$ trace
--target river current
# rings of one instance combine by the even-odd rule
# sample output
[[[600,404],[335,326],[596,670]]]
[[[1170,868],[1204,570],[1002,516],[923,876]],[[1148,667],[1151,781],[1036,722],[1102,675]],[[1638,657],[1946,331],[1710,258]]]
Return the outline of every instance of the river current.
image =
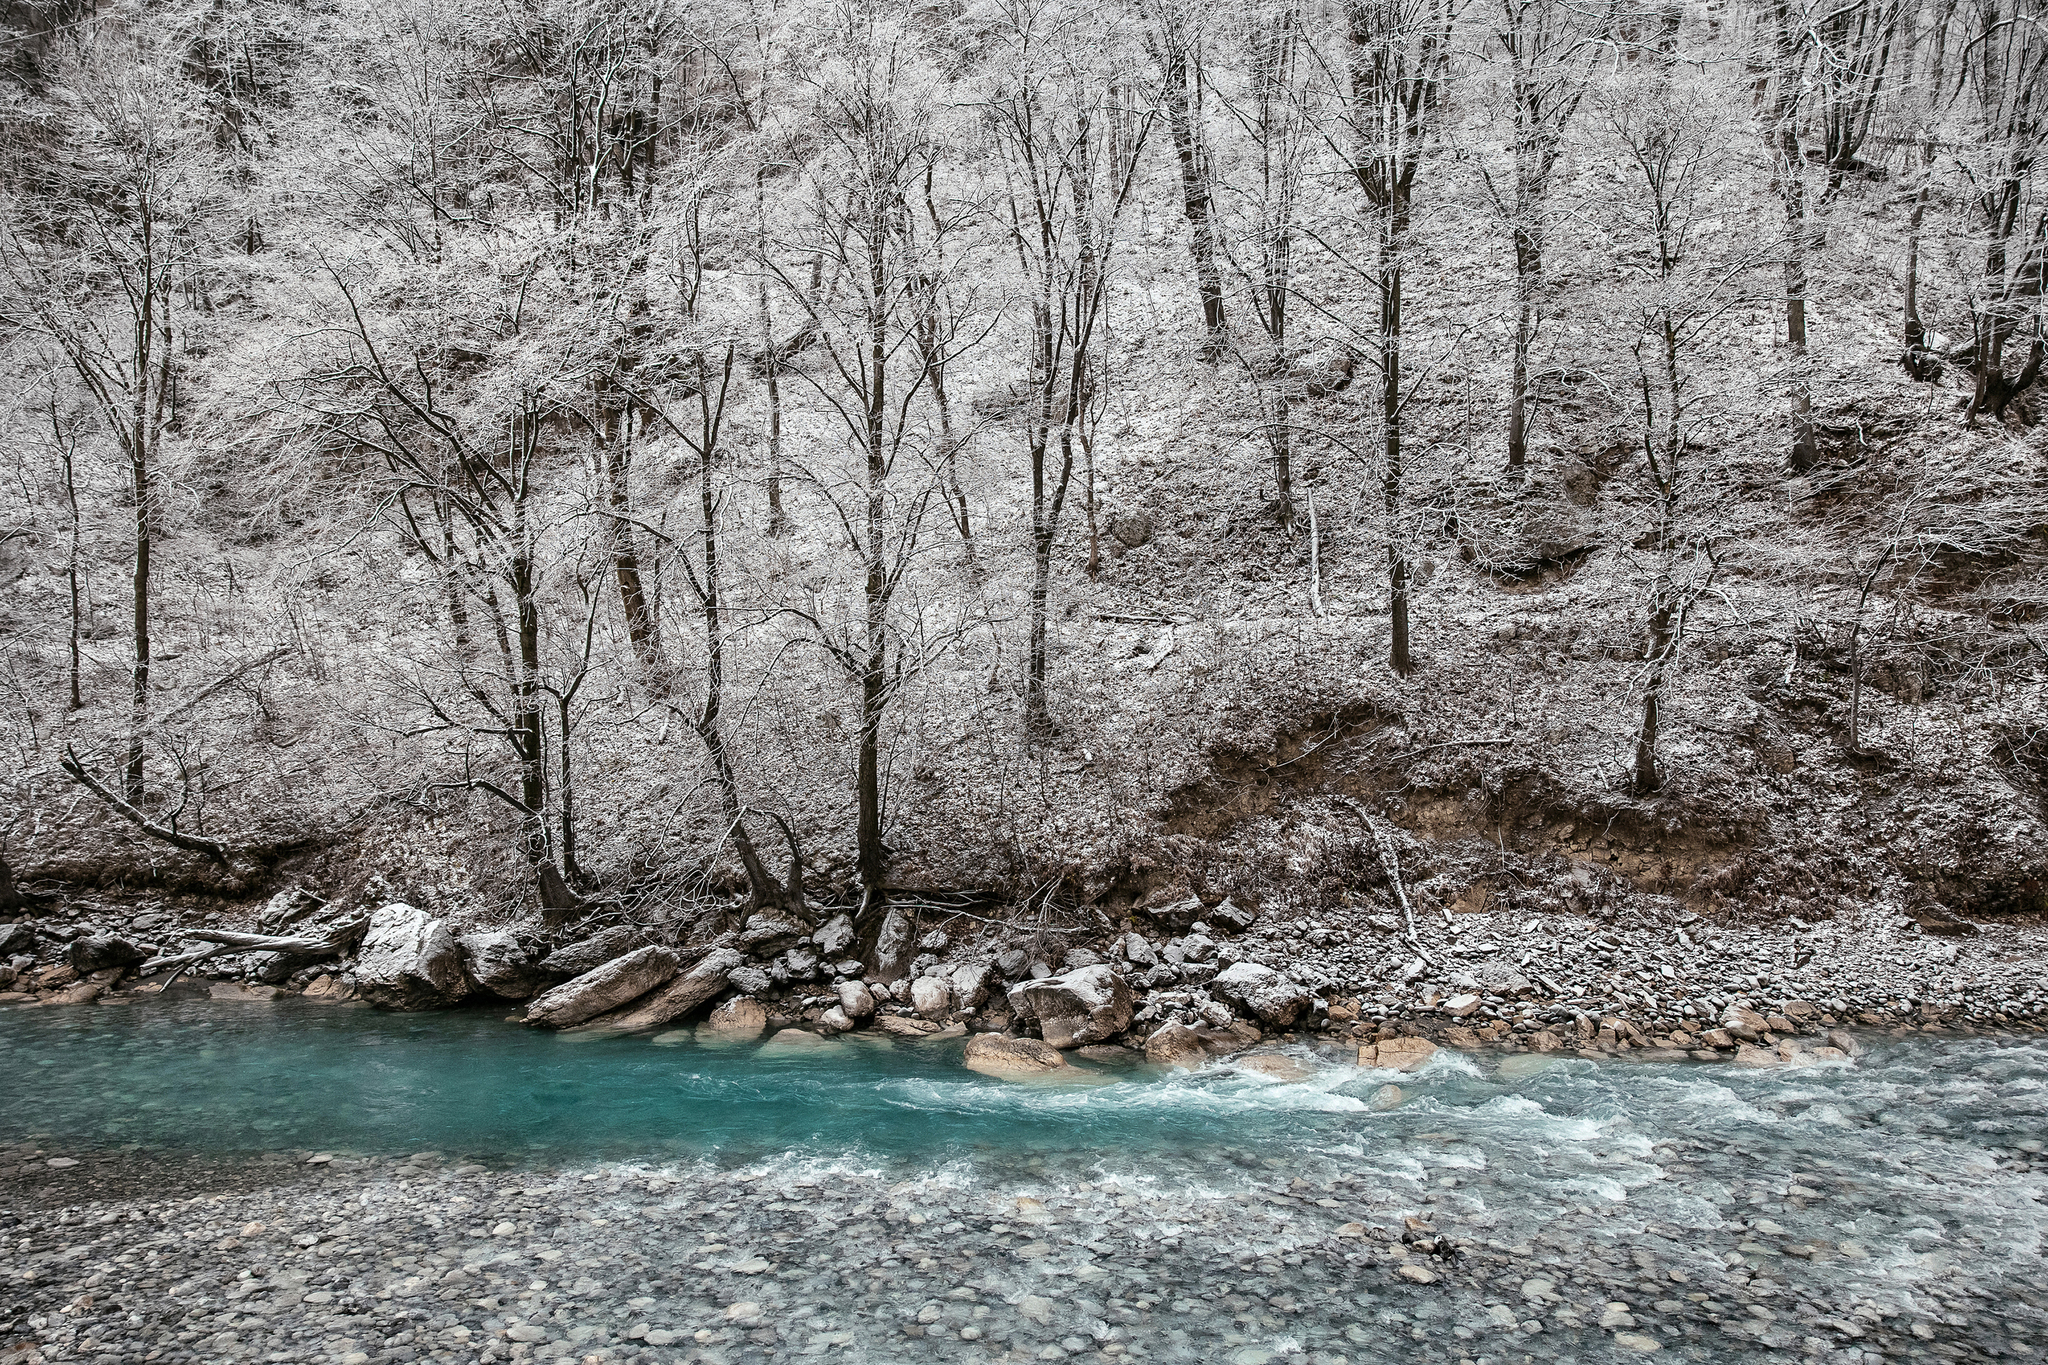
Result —
[[[262,1006],[178,1002],[0,1012],[0,1141],[53,1151],[185,1151],[231,1160],[330,1158],[348,1193],[343,1215],[311,1214],[293,1272],[305,1284],[374,1285],[400,1245],[410,1274],[461,1284],[449,1315],[383,1328],[364,1358],[744,1361],[830,1353],[856,1360],[1414,1361],[2039,1359],[2048,1335],[2042,1240],[2048,1221],[2048,1043],[2005,1039],[1870,1038],[1858,1059],[1794,1070],[1442,1052],[1418,1075],[1365,1070],[1307,1038],[1264,1050],[1294,1064],[1223,1062],[1194,1074],[1085,1062],[1057,1082],[1000,1081],[964,1069],[958,1043],[794,1036],[738,1041],[688,1029],[644,1037],[535,1033],[476,1012],[401,1017],[287,1001]],[[321,1318],[267,1359],[346,1359]]]

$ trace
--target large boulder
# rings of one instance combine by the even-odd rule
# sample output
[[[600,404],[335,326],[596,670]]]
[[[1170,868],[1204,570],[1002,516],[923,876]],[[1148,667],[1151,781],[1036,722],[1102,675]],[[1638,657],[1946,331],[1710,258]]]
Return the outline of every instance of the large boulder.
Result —
[[[415,1011],[448,1006],[470,993],[457,940],[442,920],[406,903],[392,903],[374,911],[360,948],[355,974],[358,995],[373,1005],[389,1009]]]
[[[1427,1039],[1416,1037],[1399,1037],[1361,1046],[1358,1051],[1358,1064],[1362,1067],[1388,1070],[1419,1071],[1438,1050],[1437,1045]]]
[[[1227,898],[1206,912],[1205,919],[1210,925],[1221,928],[1230,934],[1242,934],[1249,930],[1256,922],[1259,916],[1259,910],[1248,906],[1241,906]]]
[[[1188,896],[1179,899],[1142,907],[1139,912],[1161,927],[1175,933],[1183,933],[1204,915],[1204,906],[1199,897]]]
[[[1224,999],[1269,1026],[1286,1027],[1293,1025],[1309,1010],[1312,997],[1308,990],[1271,968],[1253,962],[1239,962],[1219,973],[1208,983],[1211,994]]]
[[[997,1076],[1037,1075],[1064,1068],[1067,1064],[1057,1049],[1041,1041],[989,1033],[975,1034],[966,1044],[964,1062],[970,1069]]]
[[[829,959],[841,958],[851,952],[857,943],[857,936],[851,917],[843,912],[829,920],[817,931],[814,940],[823,956]]]
[[[921,977],[914,981],[911,988],[911,1001],[914,1009],[921,1015],[929,1019],[939,1020],[944,1018],[952,1008],[952,992],[946,978],[934,975]]]
[[[863,982],[856,980],[841,981],[837,986],[838,1006],[850,1021],[858,1021],[870,1018],[875,1014],[877,1006],[873,994]]]
[[[1148,1062],[1158,1065],[1195,1069],[1207,1060],[1208,1054],[1201,1037],[1192,1027],[1178,1023],[1171,1023],[1164,1026],[1145,1041],[1144,1054]]]
[[[67,960],[82,976],[113,968],[126,968],[141,964],[147,956],[139,946],[125,939],[110,935],[88,935],[72,940],[67,949]]]
[[[27,923],[18,922],[0,925],[0,960],[7,960],[17,955],[34,955],[39,937],[33,927]]]
[[[988,999],[991,987],[996,984],[994,969],[991,964],[984,962],[966,962],[953,967],[950,976],[952,991],[960,1007],[972,1009],[981,1007]]]
[[[471,977],[482,990],[507,1000],[528,1000],[556,978],[534,959],[533,953],[508,929],[474,931],[460,936],[458,942]]]
[[[1133,993],[1119,974],[1107,964],[1099,964],[1013,986],[1008,996],[1013,1013],[1038,1020],[1043,1039],[1054,1047],[1065,1049],[1108,1040],[1130,1027],[1134,1003]]]
[[[550,980],[578,977],[621,957],[643,945],[642,930],[629,926],[615,926],[556,950],[541,962],[540,967]]]
[[[735,996],[726,1000],[713,1009],[707,1021],[707,1027],[713,1032],[735,1034],[754,1035],[766,1031],[769,1015],[762,1002],[745,996]]]
[[[738,951],[727,947],[715,949],[701,959],[688,971],[676,977],[661,989],[596,1019],[591,1026],[621,1029],[641,1029],[661,1026],[691,1014],[726,991],[732,972],[744,961]]]
[[[530,1025],[560,1029],[582,1023],[645,995],[674,977],[680,962],[673,949],[651,945],[624,955],[552,989],[530,1002],[523,1021]]]
[[[805,926],[792,921],[757,918],[744,926],[738,937],[738,945],[746,955],[758,958],[774,957],[808,938],[809,934]]]

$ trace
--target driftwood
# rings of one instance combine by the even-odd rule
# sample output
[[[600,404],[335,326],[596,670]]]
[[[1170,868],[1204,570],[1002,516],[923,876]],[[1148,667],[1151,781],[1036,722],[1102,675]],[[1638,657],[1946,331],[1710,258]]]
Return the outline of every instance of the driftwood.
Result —
[[[1389,833],[1383,825],[1371,815],[1360,810],[1373,836],[1382,866],[1388,877],[1406,923],[1406,940],[1422,961],[1434,967],[1434,961],[1422,947],[1416,933],[1413,911],[1402,880],[1398,857]]]
[[[353,946],[367,929],[369,921],[364,917],[340,926],[319,938],[276,936],[216,930],[187,931],[185,937],[201,940],[206,946],[179,954],[155,958],[137,967],[137,974],[145,976],[168,970],[172,973],[158,988],[158,994],[167,989],[189,966],[232,950],[277,952],[308,957],[321,957],[341,954]]]

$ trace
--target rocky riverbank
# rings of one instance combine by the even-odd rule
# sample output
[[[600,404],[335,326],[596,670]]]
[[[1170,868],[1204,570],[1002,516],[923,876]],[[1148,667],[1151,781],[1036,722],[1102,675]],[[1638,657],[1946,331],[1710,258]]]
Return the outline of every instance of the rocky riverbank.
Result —
[[[547,933],[531,926],[462,927],[400,902],[351,910],[288,891],[240,926],[211,911],[121,910],[0,926],[0,1003],[55,1006],[111,1002],[171,985],[244,1002],[292,993],[403,1010],[479,1005],[516,1009],[520,1021],[550,1028],[652,1030],[699,1018],[736,1033],[798,1027],[829,1033],[871,1028],[911,1038],[954,1029],[1047,1043],[1001,1053],[1024,1072],[1055,1066],[1070,1048],[1116,1046],[1181,1066],[1241,1051],[1263,1036],[1296,1029],[1370,1050],[1407,1037],[1465,1049],[1646,1055],[1769,1064],[1828,1058],[1841,1028],[1888,1028],[1955,1034],[2040,1030],[2048,1004],[2048,929],[2026,917],[1981,924],[1846,910],[1812,923],[1722,924],[1673,908],[1606,916],[1454,914],[1275,920],[1233,900],[1182,896],[1136,907],[1119,921],[1023,934],[963,915],[930,917],[904,974],[885,981],[845,913],[814,927],[758,917],[736,931],[698,940],[616,923]]]

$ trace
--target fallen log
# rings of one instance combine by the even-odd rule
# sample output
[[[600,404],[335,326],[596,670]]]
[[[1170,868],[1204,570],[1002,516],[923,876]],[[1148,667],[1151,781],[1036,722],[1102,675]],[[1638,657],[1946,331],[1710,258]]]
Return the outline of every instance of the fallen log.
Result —
[[[340,926],[320,938],[286,937],[219,930],[194,930],[185,932],[185,937],[199,940],[208,946],[175,955],[161,956],[146,962],[136,969],[138,977],[168,970],[173,973],[157,989],[157,994],[168,988],[184,970],[199,962],[232,950],[278,952],[307,957],[324,957],[344,953],[361,938],[370,923],[366,917]]]

